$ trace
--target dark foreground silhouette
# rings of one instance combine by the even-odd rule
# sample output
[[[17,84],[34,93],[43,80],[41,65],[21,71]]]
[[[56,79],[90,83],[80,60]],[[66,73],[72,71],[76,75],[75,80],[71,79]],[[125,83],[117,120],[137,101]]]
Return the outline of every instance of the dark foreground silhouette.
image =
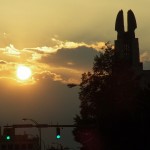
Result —
[[[135,18],[133,13],[130,9],[128,12],[128,31],[124,32],[123,15],[122,9],[118,14],[116,21],[116,26],[115,28],[118,34],[117,39],[115,42],[115,50],[108,42],[106,45],[105,52],[100,54],[95,57],[93,68],[93,72],[84,73],[82,76],[82,81],[80,84],[80,88],[79,97],[81,102],[80,107],[80,115],[75,116],[75,122],[78,127],[74,129],[73,133],[75,137],[75,140],[82,144],[82,150],[150,150],[150,71],[144,71],[141,63],[139,57],[139,49],[138,40],[135,36],[134,31],[137,27]]]

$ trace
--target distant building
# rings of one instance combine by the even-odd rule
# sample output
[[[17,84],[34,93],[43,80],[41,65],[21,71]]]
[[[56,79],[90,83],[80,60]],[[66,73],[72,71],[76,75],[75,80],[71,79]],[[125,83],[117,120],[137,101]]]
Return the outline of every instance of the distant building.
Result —
[[[3,133],[0,137],[0,150],[39,150],[39,138],[37,137],[29,136],[28,134],[18,135],[15,134],[15,128],[10,127],[8,128],[4,128]]]
[[[133,70],[141,79],[141,83],[142,87],[149,87],[147,86],[150,82],[150,70],[143,70],[143,63],[140,62],[139,44],[138,40],[139,39],[135,37],[135,30],[137,27],[137,25],[135,17],[133,12],[131,11],[133,10],[129,10],[127,14],[127,31],[125,31],[124,26],[124,21],[123,12],[124,11],[120,10],[116,18],[115,31],[117,31],[117,40],[115,40],[115,60],[118,64],[121,61],[125,61],[123,62],[129,66],[129,67],[133,69]]]

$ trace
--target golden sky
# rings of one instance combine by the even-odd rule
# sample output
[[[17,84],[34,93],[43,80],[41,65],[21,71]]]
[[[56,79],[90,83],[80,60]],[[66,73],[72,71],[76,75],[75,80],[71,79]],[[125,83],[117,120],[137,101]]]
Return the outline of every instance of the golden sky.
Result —
[[[72,89],[71,90],[67,88],[66,83],[79,83],[83,72],[91,70],[93,63],[93,58],[104,45],[104,42],[111,41],[112,45],[117,36],[115,30],[114,32],[116,15],[121,8],[124,12],[125,24],[126,22],[126,14],[129,9],[132,9],[137,20],[137,26],[136,35],[139,39],[141,57],[141,61],[144,61],[145,67],[146,69],[150,69],[150,52],[149,48],[150,30],[149,31],[150,21],[149,17],[150,11],[149,7],[150,3],[148,0],[138,0],[134,1],[128,0],[112,0],[114,1],[106,0],[0,0],[0,90],[0,99],[1,103],[0,108],[0,121],[3,125],[20,122],[21,118],[29,117],[46,123],[50,121],[55,121],[69,123],[73,123],[73,118],[79,111],[78,88]],[[17,68],[20,63],[30,68],[32,72],[31,78],[26,81],[20,81],[16,75]],[[9,111],[5,108],[10,108]]]
[[[148,50],[149,44],[148,40],[150,35],[149,30],[149,13],[148,3],[146,0],[133,2],[128,0],[119,2],[115,0],[111,3],[107,0],[106,1],[94,0],[75,0],[77,1],[69,0],[29,0],[25,1],[21,0],[0,0],[1,5],[0,6],[1,13],[0,14],[0,48],[1,72],[1,76],[8,74],[4,77],[11,77],[15,80],[15,70],[18,64],[24,64],[31,67],[34,79],[39,74],[47,73],[52,74],[54,80],[61,80],[63,83],[68,82],[79,82],[81,73],[88,70],[92,65],[93,56],[89,59],[89,55],[82,58],[83,55],[79,53],[78,47],[82,46],[86,49],[94,48],[95,52],[100,50],[102,45],[97,43],[102,43],[109,41],[113,42],[116,38],[116,33],[114,30],[116,15],[120,9],[124,9],[125,24],[126,22],[126,16],[127,10],[132,9],[136,16],[138,27],[136,31],[137,38],[139,37],[141,57],[141,61],[149,61],[149,52]],[[76,55],[81,55],[79,60],[75,59]],[[89,60],[89,64],[85,63]]]
[[[1,9],[0,18],[0,35],[1,39],[0,46],[7,46],[8,44],[12,44],[16,47],[21,49],[26,47],[51,46],[51,38],[57,37],[62,40],[76,41],[81,42],[81,41],[85,42],[110,40],[113,42],[116,35],[114,31],[114,23],[117,12],[122,8],[126,13],[128,9],[132,9],[135,13],[137,19],[138,25],[138,35],[145,41],[142,41],[142,45],[145,45],[147,41],[147,38],[143,39],[144,37],[150,35],[148,30],[150,22],[149,21],[149,4],[148,0],[143,0],[141,3],[141,0],[134,1],[126,0],[121,1],[115,0],[111,2],[107,0],[103,1],[103,0],[65,0],[25,0],[27,1],[19,0],[12,0],[14,1],[6,0],[0,0],[0,11]]]

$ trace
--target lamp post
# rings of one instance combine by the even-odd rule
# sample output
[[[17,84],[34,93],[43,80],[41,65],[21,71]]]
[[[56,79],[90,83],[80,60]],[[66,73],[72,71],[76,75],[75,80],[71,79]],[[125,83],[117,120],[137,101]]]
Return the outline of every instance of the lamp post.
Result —
[[[40,124],[38,122],[33,119],[29,118],[24,118],[21,120],[26,121],[30,121],[34,123],[34,124],[38,126]],[[42,128],[38,127],[39,135],[39,146],[40,150],[41,150],[41,129]]]

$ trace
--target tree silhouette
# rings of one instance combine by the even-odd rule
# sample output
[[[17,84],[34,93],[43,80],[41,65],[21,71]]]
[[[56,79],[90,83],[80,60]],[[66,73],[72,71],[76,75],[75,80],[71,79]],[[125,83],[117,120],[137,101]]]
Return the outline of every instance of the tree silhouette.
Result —
[[[116,61],[115,56],[115,51],[110,44],[106,43],[106,48],[104,52],[95,57],[93,67],[93,72],[84,73],[82,76],[82,81],[80,84],[80,88],[79,97],[81,102],[80,107],[80,115],[75,116],[75,122],[78,127],[74,129],[73,133],[76,141],[82,144],[82,148],[80,149],[87,150],[127,150],[131,150],[135,149],[140,150],[146,150],[150,148],[150,92],[149,88],[143,89],[141,86],[141,75],[136,73],[127,61],[123,59]]]

